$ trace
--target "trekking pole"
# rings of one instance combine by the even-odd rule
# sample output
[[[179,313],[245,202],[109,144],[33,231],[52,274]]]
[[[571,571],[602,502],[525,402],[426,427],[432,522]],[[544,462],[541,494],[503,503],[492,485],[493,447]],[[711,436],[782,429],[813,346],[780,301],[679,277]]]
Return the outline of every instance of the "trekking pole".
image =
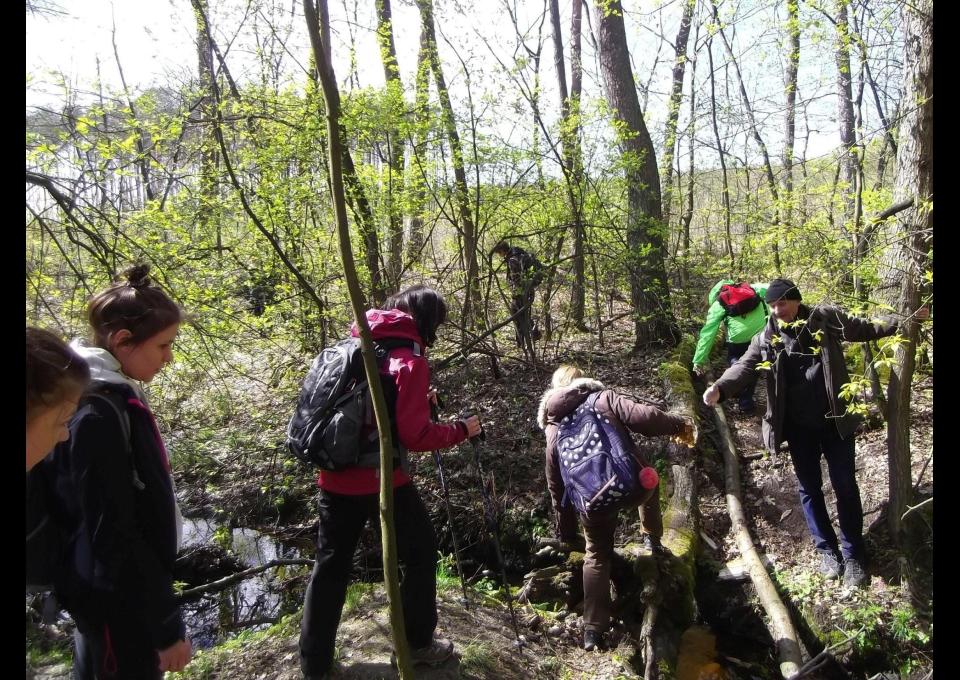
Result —
[[[472,446],[473,455],[480,479],[485,521],[492,542],[499,567],[504,590],[507,600],[507,604],[517,642],[518,652],[522,655],[524,643],[520,633],[513,605],[513,599],[511,595],[501,548],[494,503],[490,497],[486,483],[480,456],[480,448],[477,440],[485,440],[485,433],[481,427],[481,433],[469,439]]]
[[[469,601],[463,572],[460,560],[458,542],[455,535],[452,511],[449,499],[449,494],[441,459],[441,455],[439,450],[433,450],[432,455],[438,472],[443,498],[445,504],[449,528],[453,545],[455,562],[463,594],[463,603],[465,608],[469,610]],[[438,407],[441,402],[439,395],[436,395],[436,403],[431,401],[430,405],[432,418],[436,422],[438,415]]]

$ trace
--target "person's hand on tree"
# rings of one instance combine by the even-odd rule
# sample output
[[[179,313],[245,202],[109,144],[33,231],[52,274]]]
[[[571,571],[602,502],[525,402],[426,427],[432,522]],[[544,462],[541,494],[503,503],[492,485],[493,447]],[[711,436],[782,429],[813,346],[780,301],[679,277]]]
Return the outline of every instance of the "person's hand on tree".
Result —
[[[930,310],[928,305],[923,305],[914,312],[914,318],[919,321],[927,321],[930,317]]]
[[[702,378],[705,376],[707,370],[705,365],[697,365],[693,367],[693,372],[697,377]]]
[[[719,402],[720,396],[720,392],[716,384],[712,384],[703,392],[703,402],[708,406],[714,406]]]

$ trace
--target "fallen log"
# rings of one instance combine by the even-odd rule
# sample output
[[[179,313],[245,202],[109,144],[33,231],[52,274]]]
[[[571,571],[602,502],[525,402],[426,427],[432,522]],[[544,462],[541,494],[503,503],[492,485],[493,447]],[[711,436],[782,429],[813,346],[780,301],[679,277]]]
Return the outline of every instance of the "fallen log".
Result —
[[[796,632],[788,612],[763,564],[751,537],[740,495],[741,481],[736,451],[722,407],[718,404],[713,408],[725,466],[725,493],[728,512],[732,523],[731,530],[734,534],[740,555],[760,600],[761,605],[767,615],[767,627],[776,645],[780,662],[779,667],[783,678],[791,678],[797,675],[802,663],[802,656]]]

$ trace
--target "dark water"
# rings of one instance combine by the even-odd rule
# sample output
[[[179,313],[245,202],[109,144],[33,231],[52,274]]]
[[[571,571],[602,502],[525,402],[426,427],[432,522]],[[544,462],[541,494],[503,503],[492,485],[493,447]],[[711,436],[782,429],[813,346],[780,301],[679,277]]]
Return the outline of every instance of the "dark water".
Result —
[[[284,587],[276,577],[277,568],[272,568],[248,578],[224,590],[203,596],[198,599],[183,604],[187,632],[196,648],[208,648],[223,640],[228,633],[246,629],[259,630],[268,626],[282,616],[299,609],[302,604],[303,587]],[[248,528],[234,528],[231,533],[230,549],[239,559],[245,568],[259,566],[278,558],[313,557],[302,553],[298,547],[285,544],[270,536]],[[182,550],[189,551],[191,547],[213,543],[215,532],[222,526],[215,521],[203,519],[185,519]],[[301,566],[288,569],[303,569]]]

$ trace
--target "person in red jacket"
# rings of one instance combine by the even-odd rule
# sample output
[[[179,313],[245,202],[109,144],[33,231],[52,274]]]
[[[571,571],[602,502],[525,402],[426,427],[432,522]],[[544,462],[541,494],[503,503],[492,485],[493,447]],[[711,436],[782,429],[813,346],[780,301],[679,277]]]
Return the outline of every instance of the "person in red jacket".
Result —
[[[384,310],[368,310],[366,316],[374,340],[407,339],[414,345],[391,348],[380,365],[381,379],[391,411],[391,420],[398,447],[393,475],[395,528],[399,558],[405,565],[401,594],[406,634],[414,664],[439,665],[453,654],[453,642],[433,636],[437,622],[436,589],[437,541],[428,513],[409,474],[405,451],[427,451],[452,447],[480,433],[480,422],[476,415],[449,425],[431,422],[429,403],[435,398],[430,389],[430,370],[421,348],[434,344],[438,327],[446,320],[447,306],[438,292],[417,284],[387,299]],[[352,467],[336,471],[322,470],[319,474],[319,524],[315,565],[306,591],[299,643],[301,670],[308,680],[325,677],[333,663],[336,637],[357,544],[366,522],[379,516],[379,462],[376,467]],[[354,324],[351,335],[360,335]]]

